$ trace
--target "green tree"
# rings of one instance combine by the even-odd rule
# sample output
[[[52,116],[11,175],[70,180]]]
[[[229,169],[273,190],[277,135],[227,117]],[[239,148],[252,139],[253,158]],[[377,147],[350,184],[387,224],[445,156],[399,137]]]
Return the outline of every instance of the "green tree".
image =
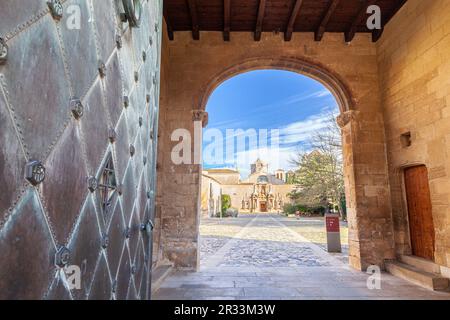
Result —
[[[221,216],[224,216],[229,208],[231,208],[231,199],[230,195],[224,194],[222,194],[221,197],[221,205],[222,203],[221,210]]]

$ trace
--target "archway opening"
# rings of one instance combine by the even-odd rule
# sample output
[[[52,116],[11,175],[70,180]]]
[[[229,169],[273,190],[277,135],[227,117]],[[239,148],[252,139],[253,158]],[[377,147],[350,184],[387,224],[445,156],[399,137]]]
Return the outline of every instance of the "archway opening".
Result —
[[[308,76],[290,70],[292,66],[268,68],[251,67],[243,72],[226,72],[213,81],[203,100],[210,119],[203,132],[203,168],[201,179],[200,267],[291,267],[320,266],[332,263],[348,263],[348,233],[345,198],[341,131],[336,121],[337,115],[348,110],[350,103],[345,97],[345,90],[335,91],[332,84],[322,85],[323,78],[305,71]],[[340,217],[339,234],[333,240],[341,245],[341,252],[329,254],[328,250],[325,215],[333,213]]]

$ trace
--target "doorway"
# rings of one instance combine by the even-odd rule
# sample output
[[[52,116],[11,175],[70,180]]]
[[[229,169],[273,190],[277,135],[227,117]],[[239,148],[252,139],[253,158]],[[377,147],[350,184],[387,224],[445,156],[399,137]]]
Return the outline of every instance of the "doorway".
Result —
[[[432,209],[428,178],[428,174],[427,167],[423,165],[405,169],[405,186],[407,202],[412,252],[414,255],[425,259],[434,261],[435,239],[435,233],[432,213]]]
[[[267,206],[266,202],[260,202],[260,212],[267,212]]]

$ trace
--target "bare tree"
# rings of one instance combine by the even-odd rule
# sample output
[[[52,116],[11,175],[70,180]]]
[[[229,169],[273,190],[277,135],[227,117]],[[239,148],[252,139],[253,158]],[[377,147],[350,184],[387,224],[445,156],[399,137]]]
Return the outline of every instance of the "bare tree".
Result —
[[[342,145],[341,130],[337,123],[335,114],[330,113],[326,115],[325,127],[316,131],[311,135],[310,144],[310,152],[299,152],[294,163],[297,167],[294,178],[296,184],[300,186],[299,190],[291,196],[295,199],[309,205],[313,204],[324,205],[330,203],[338,206],[339,213],[343,216],[342,200],[344,197],[343,164]]]

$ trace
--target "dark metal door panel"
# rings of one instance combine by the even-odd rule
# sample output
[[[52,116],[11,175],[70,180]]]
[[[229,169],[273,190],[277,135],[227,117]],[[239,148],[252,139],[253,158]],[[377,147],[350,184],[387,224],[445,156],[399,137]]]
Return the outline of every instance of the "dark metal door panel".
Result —
[[[141,1],[140,28],[131,27],[137,22],[132,12],[124,12],[131,0],[106,0],[90,2],[86,0],[38,1],[30,6],[27,1],[13,1],[0,11],[0,168],[0,280],[0,299],[150,299],[152,240],[156,185],[156,156],[162,11],[162,1]],[[79,283],[73,276],[79,269]]]

